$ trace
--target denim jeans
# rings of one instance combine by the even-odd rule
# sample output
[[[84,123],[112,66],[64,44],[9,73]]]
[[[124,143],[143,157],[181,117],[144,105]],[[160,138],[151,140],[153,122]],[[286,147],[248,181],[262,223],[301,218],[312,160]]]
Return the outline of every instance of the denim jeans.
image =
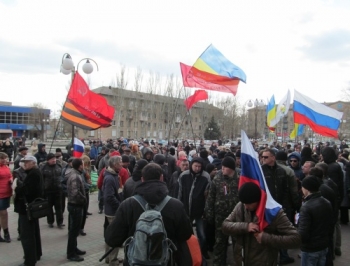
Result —
[[[77,243],[77,237],[78,237],[81,226],[83,215],[83,206],[73,206],[68,203],[67,210],[68,208],[69,216],[69,228],[68,235],[67,254],[67,258],[70,258],[75,256],[76,255]]]
[[[320,251],[314,252],[302,252],[301,255],[301,265],[304,266],[324,266],[326,262],[326,257],[328,250],[328,248],[325,249]]]
[[[199,219],[195,219],[196,229],[196,231],[199,243],[201,248],[202,254],[206,253],[207,251],[207,247],[205,233],[204,226],[204,222],[202,218],[197,218]]]

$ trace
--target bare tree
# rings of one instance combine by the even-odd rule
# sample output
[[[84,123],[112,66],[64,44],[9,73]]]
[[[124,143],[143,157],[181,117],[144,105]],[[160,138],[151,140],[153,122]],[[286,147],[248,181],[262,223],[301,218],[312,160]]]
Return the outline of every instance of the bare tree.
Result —
[[[41,103],[33,103],[31,106],[31,111],[29,119],[29,123],[33,125],[33,129],[39,133],[39,136],[38,136],[41,140],[45,140],[45,134],[47,129],[48,123],[49,125],[50,112],[47,112],[43,109],[48,109]]]
[[[138,92],[142,90],[143,76],[143,72],[141,68],[139,67],[138,67],[135,73],[134,82],[134,89],[137,93]]]

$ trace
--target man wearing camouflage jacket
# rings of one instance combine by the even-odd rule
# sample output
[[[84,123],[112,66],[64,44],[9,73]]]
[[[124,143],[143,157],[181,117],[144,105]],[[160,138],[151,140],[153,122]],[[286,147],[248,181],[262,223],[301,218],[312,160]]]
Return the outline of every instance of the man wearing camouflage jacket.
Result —
[[[238,178],[235,169],[235,160],[231,157],[225,157],[222,162],[222,169],[217,173],[212,182],[210,187],[205,210],[208,223],[215,224],[215,237],[214,254],[213,265],[216,266],[227,265],[226,261],[228,242],[228,235],[224,235],[222,232],[222,223],[229,215],[233,210],[235,206],[239,201],[238,194]]]

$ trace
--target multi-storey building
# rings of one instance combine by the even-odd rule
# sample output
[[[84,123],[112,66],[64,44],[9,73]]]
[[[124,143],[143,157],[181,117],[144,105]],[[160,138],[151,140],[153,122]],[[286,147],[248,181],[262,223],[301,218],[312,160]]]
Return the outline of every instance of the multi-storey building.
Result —
[[[12,106],[12,102],[0,102],[0,138],[1,140],[5,139],[9,137],[20,137],[24,135],[28,138],[39,138],[43,140],[46,139],[46,133],[49,128],[50,110],[41,108],[34,107]]]
[[[205,130],[212,115],[220,127],[223,123],[223,110],[203,102],[197,103],[188,113],[184,104],[184,99],[176,97],[159,95],[116,88],[106,87],[101,87],[92,91],[104,96],[107,100],[109,104],[115,107],[115,114],[111,127],[90,131],[77,129],[76,134],[81,138],[98,138],[104,140],[108,138],[114,138],[121,137],[135,139],[143,138],[159,140],[166,139],[187,139],[202,138]]]

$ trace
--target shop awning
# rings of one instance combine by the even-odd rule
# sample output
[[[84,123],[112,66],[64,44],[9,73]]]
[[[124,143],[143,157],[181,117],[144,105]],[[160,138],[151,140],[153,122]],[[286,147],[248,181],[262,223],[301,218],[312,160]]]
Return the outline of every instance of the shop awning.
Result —
[[[12,134],[14,132],[10,129],[0,129],[0,133],[8,133]]]

